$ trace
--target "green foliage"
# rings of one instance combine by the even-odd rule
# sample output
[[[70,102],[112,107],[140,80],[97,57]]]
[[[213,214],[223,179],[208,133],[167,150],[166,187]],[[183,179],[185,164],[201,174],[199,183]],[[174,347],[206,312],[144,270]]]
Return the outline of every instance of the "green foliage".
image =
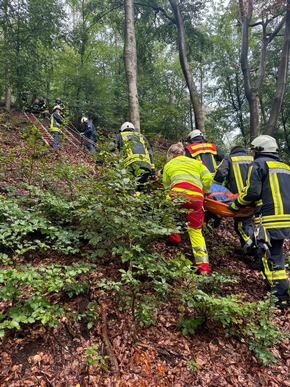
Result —
[[[0,200],[0,245],[3,251],[13,251],[14,255],[14,259],[32,250],[42,249],[46,251],[49,247],[61,251],[66,254],[79,251],[77,246],[78,242],[79,234],[75,235],[73,229],[71,233],[67,230],[61,227],[62,220],[54,225],[52,223],[45,213],[37,207],[37,202],[27,198],[27,205],[29,202],[29,208],[22,207],[25,203],[25,199],[6,198],[2,197]]]
[[[230,336],[234,336],[247,343],[249,347],[261,361],[265,365],[276,360],[274,354],[268,349],[274,344],[278,343],[290,335],[281,331],[276,322],[277,318],[269,300],[261,301],[254,303],[244,302],[238,295],[231,295],[224,297],[220,297],[213,295],[209,295],[198,289],[194,289],[189,293],[183,294],[183,299],[186,303],[188,308],[194,311],[193,315],[189,317],[182,316],[179,321],[179,326],[182,330],[183,334],[194,334],[199,327],[206,326],[214,328],[217,326],[223,327]]]
[[[103,356],[98,353],[99,346],[98,343],[87,348],[85,348],[86,359],[88,366],[96,366],[100,368],[105,371],[108,371],[109,367],[106,361],[108,358],[108,356]]]
[[[189,360],[188,365],[189,363],[189,369],[194,372],[196,372],[200,366],[200,365],[192,360]]]
[[[98,320],[99,318],[99,316],[96,310],[97,308],[97,303],[95,302],[89,302],[87,306],[86,311],[83,313],[79,313],[74,317],[78,320],[82,320],[86,322],[87,324],[87,328],[90,330]]]
[[[0,275],[0,296],[2,300],[7,301],[11,300],[12,304],[7,309],[5,313],[2,313],[0,320],[0,336],[4,336],[4,329],[21,329],[21,324],[31,324],[38,321],[45,325],[52,327],[57,326],[59,318],[66,312],[66,308],[61,305],[55,304],[50,301],[50,295],[62,292],[70,297],[87,291],[88,287],[85,280],[80,280],[80,276],[89,272],[94,267],[90,264],[80,263],[75,263],[71,266],[53,265],[42,267],[36,267],[29,265],[19,265],[15,268],[10,268],[2,269]]]
[[[269,302],[247,303],[234,294],[223,297],[223,285],[238,280],[230,273],[213,273],[209,276],[199,276],[195,274],[191,261],[178,252],[171,259],[154,250],[154,243],[172,233],[184,231],[182,222],[176,220],[177,209],[166,198],[166,193],[158,185],[148,184],[144,192],[132,195],[136,188],[136,179],[126,171],[118,161],[111,158],[109,163],[104,156],[104,164],[101,168],[101,177],[88,177],[86,170],[80,166],[75,167],[59,163],[56,170],[41,170],[44,188],[40,189],[34,184],[25,186],[27,196],[0,196],[0,237],[2,270],[0,274],[0,296],[5,305],[0,320],[0,329],[2,337],[7,329],[21,329],[22,325],[39,322],[50,327],[57,326],[59,319],[64,315],[77,321],[84,321],[90,330],[98,320],[97,304],[91,301],[80,314],[66,309],[60,299],[81,294],[87,294],[93,289],[100,294],[108,293],[117,300],[119,310],[126,311],[133,321],[132,334],[136,334],[137,329],[155,324],[161,308],[173,302],[180,315],[179,326],[184,334],[195,334],[201,326],[207,329],[218,327],[226,331],[228,335],[241,338],[264,364],[275,359],[269,348],[285,336],[274,323],[274,315]],[[49,254],[56,252],[68,255],[77,254],[82,255],[85,262],[75,263],[69,266],[57,262],[53,264],[40,263],[34,267],[23,263],[29,252],[39,254],[44,251]],[[114,260],[120,268],[118,277],[111,278],[109,274],[96,282],[93,272],[97,271],[99,263],[108,262]],[[95,353],[88,353],[88,363],[104,367],[95,347]],[[223,247],[217,254],[224,254],[227,247]],[[39,170],[37,162],[31,170]],[[59,303],[53,302],[54,297],[58,297]]]

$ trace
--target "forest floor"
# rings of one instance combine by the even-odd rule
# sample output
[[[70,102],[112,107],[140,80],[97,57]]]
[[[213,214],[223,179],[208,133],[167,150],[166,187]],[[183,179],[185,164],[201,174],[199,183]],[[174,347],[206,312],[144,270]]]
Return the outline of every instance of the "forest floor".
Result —
[[[273,387],[290,386],[290,353],[289,338],[272,347],[272,351],[277,359],[276,363],[263,366],[243,341],[236,337],[227,337],[224,330],[208,325],[200,327],[194,335],[184,336],[178,326],[178,321],[181,313],[178,307],[178,302],[171,300],[159,307],[156,323],[148,327],[138,327],[127,309],[122,311],[115,296],[105,292],[102,296],[92,287],[89,293],[79,295],[71,299],[61,294],[56,295],[55,302],[61,302],[72,311],[81,313],[92,300],[97,301],[100,306],[100,318],[90,331],[82,321],[70,321],[63,319],[55,329],[49,329],[42,325],[24,326],[21,331],[9,331],[3,340],[0,352],[0,387],[40,386],[45,387],[129,386],[144,387],[180,387],[269,386]],[[218,228],[213,229],[206,234],[206,238],[212,271],[220,273],[227,271],[235,274],[238,283],[226,284],[223,288],[224,294],[239,294],[249,301],[259,301],[266,294],[267,289],[257,271],[249,268],[250,257],[239,255],[238,249],[239,243],[233,229],[232,220],[224,218]],[[21,137],[21,131],[12,131],[13,137],[5,132],[9,125],[0,119],[0,151],[3,155],[14,147],[15,156],[6,172],[4,183],[0,182],[1,188],[4,184],[19,186],[21,178],[17,172],[22,155],[26,152],[25,143]],[[82,259],[77,256],[41,255],[31,252],[22,262],[37,266],[56,262],[68,264]],[[105,256],[98,264],[96,272],[91,274],[92,278],[102,278],[109,275],[113,278],[118,278],[121,264],[117,259],[111,256]],[[59,157],[65,158],[72,163],[80,159],[94,170],[93,160],[88,154],[63,149],[60,156],[54,154],[48,157],[51,166],[59,162]],[[84,349],[97,345],[103,355],[98,366],[88,365],[85,358]],[[290,310],[282,311],[277,310],[277,322],[283,331],[290,333]],[[111,364],[108,369],[99,366],[106,355],[107,345],[111,345],[111,349],[117,360],[118,374]],[[177,253],[177,248],[168,246],[161,240],[153,243],[152,248],[171,258]],[[189,251],[188,244],[185,240],[179,248],[186,256]],[[290,243],[285,241],[285,252],[289,255]],[[0,312],[6,307],[0,299]],[[237,249],[229,248],[227,253],[224,246],[233,246]],[[25,120],[20,117],[21,125],[25,125]],[[107,336],[109,343],[103,341]]]

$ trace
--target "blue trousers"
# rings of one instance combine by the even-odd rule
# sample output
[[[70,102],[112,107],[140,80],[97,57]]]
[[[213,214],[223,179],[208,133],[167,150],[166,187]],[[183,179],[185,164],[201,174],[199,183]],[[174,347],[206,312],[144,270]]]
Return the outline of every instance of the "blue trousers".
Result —
[[[57,131],[53,131],[55,132],[52,132],[53,139],[52,148],[54,149],[58,149],[59,141],[59,134],[61,134]]]

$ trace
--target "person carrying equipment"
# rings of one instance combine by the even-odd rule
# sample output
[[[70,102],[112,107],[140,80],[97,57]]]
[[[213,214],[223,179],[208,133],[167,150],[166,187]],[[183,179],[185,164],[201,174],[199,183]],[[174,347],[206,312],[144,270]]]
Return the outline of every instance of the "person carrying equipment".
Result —
[[[256,228],[255,235],[258,254],[260,261],[260,268],[263,279],[271,289],[273,293],[278,300],[276,305],[281,309],[289,308],[289,282],[285,266],[285,261],[283,253],[283,245],[284,239],[290,239],[290,198],[289,194],[290,180],[290,167],[282,161],[277,152],[278,148],[276,141],[273,137],[266,135],[260,135],[252,141],[251,146],[253,154],[254,160],[249,169],[247,179],[247,184],[243,189],[239,196],[228,207],[233,211],[237,211],[242,207],[246,206],[252,203],[256,205],[254,219]]]
[[[53,113],[51,114],[50,121],[50,127],[49,129],[52,134],[53,138],[52,148],[56,150],[57,148],[58,150],[59,140],[59,136],[61,132],[61,127],[63,123],[63,118],[61,115],[61,109],[59,105],[56,105],[53,109]]]
[[[196,129],[191,131],[188,136],[186,141],[187,145],[185,147],[185,156],[194,158],[194,159],[202,161],[203,163],[212,174],[216,172],[217,165],[225,156],[224,152],[220,149],[213,143],[208,142],[204,137],[203,133],[200,130]]]
[[[243,188],[246,184],[246,180],[249,167],[253,160],[253,156],[247,154],[244,148],[240,146],[234,146],[230,151],[229,155],[226,155],[225,157],[219,165],[214,176],[214,183],[218,183],[226,186],[232,194],[240,194]],[[242,247],[245,253],[249,252],[252,246],[249,246],[253,238],[254,230],[252,215],[248,217],[234,217],[234,227],[239,237]]]
[[[96,153],[96,149],[95,144],[97,140],[96,128],[95,127],[91,121],[86,117],[82,117],[81,120],[81,122],[84,126],[84,131],[81,133],[89,140],[86,144],[88,150],[93,153]]]
[[[137,191],[143,191],[146,183],[150,177],[155,177],[156,173],[153,158],[153,154],[151,146],[145,136],[135,131],[134,125],[130,122],[126,122],[121,125],[119,133],[111,144],[111,151],[118,149],[121,155],[124,159],[123,162],[123,166],[129,170],[133,175],[137,177]]]
[[[205,240],[202,233],[202,228],[204,221],[204,212],[203,208],[204,194],[209,191],[212,180],[212,176],[209,170],[205,167],[201,161],[189,158],[185,156],[185,151],[182,143],[180,142],[172,145],[168,150],[167,155],[167,162],[163,170],[163,183],[165,188],[170,188],[170,197],[173,201],[177,201],[180,208],[186,209],[185,217],[188,224],[187,230],[189,235],[193,253],[198,273],[203,273],[208,274],[210,270],[208,255]],[[174,234],[169,236],[169,242],[178,243],[182,240],[180,234]],[[180,199],[184,199],[181,204]]]

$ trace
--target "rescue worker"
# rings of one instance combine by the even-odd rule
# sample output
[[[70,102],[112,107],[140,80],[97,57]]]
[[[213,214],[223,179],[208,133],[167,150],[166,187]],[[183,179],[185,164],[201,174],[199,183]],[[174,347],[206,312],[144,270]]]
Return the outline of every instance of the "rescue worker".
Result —
[[[145,136],[135,131],[134,125],[130,122],[124,122],[120,128],[119,132],[111,145],[111,151],[115,151],[116,147],[124,158],[123,164],[133,175],[137,177],[137,191],[143,191],[145,187],[145,183],[148,181],[149,177],[155,177],[156,173],[153,158],[153,154],[151,146]]]
[[[86,117],[82,117],[81,120],[81,122],[84,126],[84,130],[82,133],[88,140],[86,143],[87,148],[90,152],[95,153],[96,153],[95,142],[96,144],[97,137],[96,133],[96,129],[92,122]]]
[[[65,105],[63,101],[59,98],[56,98],[55,101],[56,105],[60,106],[61,110],[61,114],[64,118],[66,112],[65,111]]]
[[[218,183],[224,185],[234,194],[240,194],[243,188],[246,184],[246,180],[249,167],[253,159],[253,155],[247,155],[246,150],[240,146],[234,146],[218,166],[214,178],[214,183]],[[241,245],[244,249],[244,253],[250,253],[251,246],[249,246],[253,240],[254,228],[252,216],[248,217],[234,217],[234,227],[240,239]]]
[[[29,93],[26,91],[25,91],[21,93],[21,100],[22,110],[25,111],[29,111],[28,97]]]
[[[46,104],[44,98],[40,96],[41,97],[37,97],[33,102],[32,108],[31,109],[32,113],[37,114],[42,114],[40,115],[44,118],[50,118],[48,109]]]
[[[213,177],[219,163],[225,156],[224,152],[220,149],[213,143],[208,142],[204,137],[203,133],[200,130],[196,129],[190,132],[186,140],[185,152],[185,156],[199,160],[203,162],[203,163],[212,174]],[[205,215],[205,222],[207,223],[211,220],[213,220],[213,227],[218,227],[221,221],[221,217],[215,214],[211,213],[207,211]]]
[[[260,268],[262,276],[278,300],[276,305],[281,309],[289,307],[289,282],[285,267],[285,262],[283,254],[283,245],[284,239],[290,239],[290,198],[289,194],[290,180],[290,167],[282,161],[277,152],[278,148],[276,141],[273,137],[266,135],[260,135],[252,141],[251,146],[253,154],[254,160],[249,169],[247,179],[247,184],[243,189],[239,196],[228,207],[233,211],[237,211],[242,207],[255,203],[255,212],[256,240],[260,261]]]
[[[170,196],[174,203],[175,197],[180,203],[180,199],[184,199],[183,203],[178,204],[180,208],[184,208],[188,210],[185,215],[186,220],[188,224],[187,228],[198,273],[203,273],[208,274],[210,270],[208,255],[205,240],[202,233],[202,228],[204,221],[204,212],[203,208],[204,194],[209,192],[212,181],[212,175],[206,167],[201,161],[189,158],[185,156],[184,145],[180,142],[172,145],[168,150],[167,155],[167,162],[164,167],[162,180],[165,188],[170,188]],[[174,234],[169,236],[169,241],[178,243],[182,240],[180,234]]]
[[[221,162],[225,155],[223,151],[217,147],[214,143],[208,142],[204,137],[203,133],[200,130],[196,129],[191,131],[188,136],[186,142],[185,151],[185,155],[192,158],[202,161],[203,163],[212,174],[214,174],[216,170],[218,164]]]
[[[51,114],[50,121],[50,132],[52,133],[53,139],[52,148],[56,150],[57,148],[58,150],[59,140],[59,136],[61,132],[61,127],[63,123],[63,118],[61,115],[61,109],[59,105],[56,105],[53,109],[53,113]]]

